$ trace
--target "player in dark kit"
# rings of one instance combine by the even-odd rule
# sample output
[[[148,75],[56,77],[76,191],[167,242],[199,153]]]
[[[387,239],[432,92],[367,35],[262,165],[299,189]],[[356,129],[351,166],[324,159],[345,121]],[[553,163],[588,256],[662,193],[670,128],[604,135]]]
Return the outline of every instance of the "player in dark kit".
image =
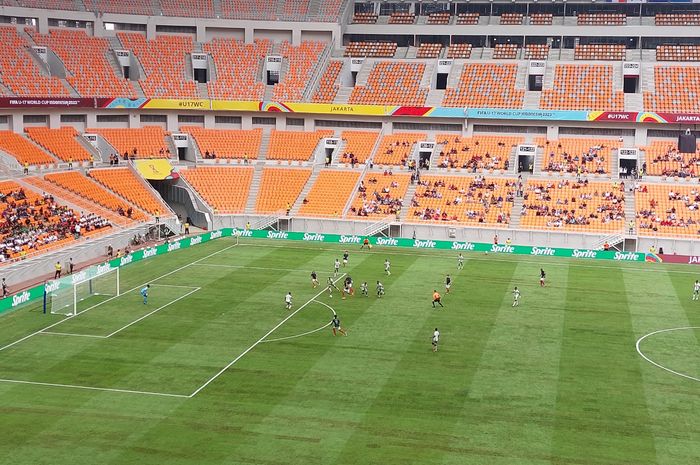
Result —
[[[354,296],[353,282],[351,276],[347,275],[344,280],[344,284],[342,294],[342,299],[345,299],[345,294],[349,294],[350,296]]]
[[[450,293],[451,283],[452,280],[449,274],[447,274],[445,280],[445,284],[446,294],[448,294]]]
[[[346,267],[348,263],[349,258],[349,254],[347,250],[345,250],[343,254],[342,264],[344,268],[345,267]]]
[[[540,272],[540,285],[541,287],[545,287],[545,280],[546,276],[545,272],[541,267]]]
[[[314,271],[311,272],[311,277],[312,287],[315,288],[318,286],[319,282],[318,283],[317,273]]]
[[[347,336],[347,332],[341,327],[341,323],[337,315],[334,315],[334,316],[331,322],[331,326],[333,335],[336,336],[338,332],[344,335],[345,336]]]

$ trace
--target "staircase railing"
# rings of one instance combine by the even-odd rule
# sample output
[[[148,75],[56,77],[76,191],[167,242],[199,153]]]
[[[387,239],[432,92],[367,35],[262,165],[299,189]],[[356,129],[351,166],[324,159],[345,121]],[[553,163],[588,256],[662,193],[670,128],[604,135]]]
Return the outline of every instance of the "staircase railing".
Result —
[[[372,236],[376,234],[381,233],[390,226],[390,224],[396,220],[396,215],[388,215],[382,219],[365,227],[362,233],[363,236]]]

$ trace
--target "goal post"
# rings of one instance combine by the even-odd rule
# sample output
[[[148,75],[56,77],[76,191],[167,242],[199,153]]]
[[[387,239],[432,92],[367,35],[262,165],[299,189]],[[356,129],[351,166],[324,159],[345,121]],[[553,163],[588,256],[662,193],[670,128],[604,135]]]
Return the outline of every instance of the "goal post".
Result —
[[[77,280],[66,286],[62,287],[60,286],[55,290],[47,294],[47,304],[52,314],[75,315],[78,313],[78,307],[80,303],[95,296],[115,297],[120,295],[120,287],[119,283],[120,275],[119,267],[110,269],[104,273]]]

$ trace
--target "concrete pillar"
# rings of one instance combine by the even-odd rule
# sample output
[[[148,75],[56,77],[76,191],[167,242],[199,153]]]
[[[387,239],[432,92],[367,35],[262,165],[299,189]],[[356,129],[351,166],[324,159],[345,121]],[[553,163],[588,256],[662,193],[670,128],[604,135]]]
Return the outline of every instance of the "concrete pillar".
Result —
[[[634,143],[636,147],[642,147],[647,145],[647,133],[648,129],[645,127],[637,127],[639,128],[635,128],[635,136]]]
[[[149,17],[146,24],[146,36],[147,40],[152,40],[156,38],[156,24],[153,17]]]
[[[206,42],[206,27],[202,24],[197,24],[196,27],[196,41],[202,43]]]
[[[37,18],[37,29],[40,34],[49,34],[48,15],[45,13],[41,13]]]
[[[93,35],[96,37],[103,37],[107,35],[105,30],[104,27],[104,22],[102,18],[102,16],[98,15],[93,22]]]
[[[299,29],[293,29],[292,32],[292,45],[299,45],[301,42],[301,30]]]
[[[204,127],[207,129],[214,129],[215,127],[215,115],[211,113],[208,113],[204,115]]]
[[[304,117],[304,131],[306,132],[310,132],[315,130],[314,119],[310,117],[306,117],[305,119]]]
[[[286,128],[286,118],[279,117],[277,118],[276,119],[276,129],[279,130],[285,130]]]
[[[178,118],[177,114],[173,113],[170,113],[166,114],[166,121],[167,131],[174,132],[180,131],[179,130]]]
[[[241,129],[245,130],[249,130],[252,129],[252,115],[243,115],[241,118]]]
[[[382,122],[382,131],[386,134],[391,134],[393,130],[393,125],[390,119],[384,119]]]
[[[466,120],[465,123],[463,131],[463,136],[466,137],[472,137],[474,128],[474,126],[473,122]]]
[[[56,129],[60,128],[61,124],[60,119],[60,115],[59,113],[55,113],[51,112],[53,113],[49,113],[48,123],[48,127],[51,129]]]
[[[558,126],[548,126],[547,129],[547,134],[546,136],[548,140],[557,140],[558,138]]]
[[[93,128],[97,127],[96,113],[95,112],[91,112],[87,114],[86,125],[87,128]]]
[[[128,128],[132,128],[132,129],[141,127],[140,120],[140,116],[138,113],[132,112],[133,113],[129,113],[128,124]]]
[[[21,114],[17,114],[17,113],[10,116],[9,120],[10,130],[13,132],[22,134],[23,130],[23,115]]]
[[[244,30],[244,40],[246,44],[248,44],[253,43],[254,39],[254,31],[253,27],[246,27]]]

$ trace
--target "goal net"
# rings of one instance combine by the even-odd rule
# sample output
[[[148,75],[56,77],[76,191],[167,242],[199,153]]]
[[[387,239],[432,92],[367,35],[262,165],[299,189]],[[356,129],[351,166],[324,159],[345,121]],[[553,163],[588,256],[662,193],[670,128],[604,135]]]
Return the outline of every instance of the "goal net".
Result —
[[[104,297],[101,299],[94,299],[96,304],[106,297],[119,296],[119,268],[114,268],[102,274],[74,282],[72,285],[57,289],[48,295],[50,310],[52,314],[74,315],[78,313],[78,307],[80,303],[97,296]]]

